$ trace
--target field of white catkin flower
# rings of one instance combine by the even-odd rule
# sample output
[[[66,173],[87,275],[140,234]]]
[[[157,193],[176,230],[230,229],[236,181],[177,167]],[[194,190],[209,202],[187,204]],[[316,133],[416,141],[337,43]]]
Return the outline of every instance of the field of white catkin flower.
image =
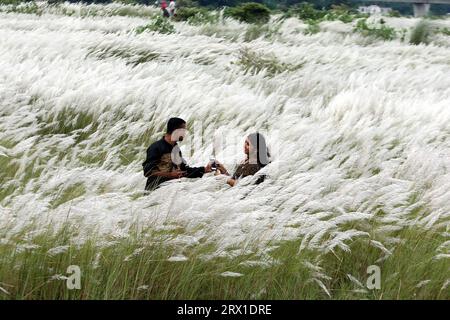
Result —
[[[283,21],[274,35],[249,40],[244,38],[249,26],[232,20],[221,21],[216,25],[193,26],[183,22],[174,22],[176,33],[134,32],[135,28],[147,23],[149,17],[108,14],[122,5],[92,6],[65,4],[65,11],[46,7],[41,15],[0,12],[0,229],[4,229],[0,242],[7,243],[31,224],[35,226],[18,246],[29,246],[49,223],[57,229],[69,222],[80,227],[73,242],[82,243],[94,234],[100,243],[127,237],[135,225],[160,231],[183,230],[165,238],[182,255],[185,249],[203,243],[214,243],[215,249],[207,255],[224,257],[245,254],[248,243],[256,246],[263,260],[273,240],[299,240],[299,250],[315,250],[319,252],[348,251],[355,240],[362,239],[380,252],[380,259],[387,259],[402,239],[397,234],[404,229],[431,230],[440,236],[434,259],[448,261],[450,252],[450,36],[436,32],[428,45],[412,45],[398,39],[387,41],[370,39],[352,31],[353,25],[335,21],[321,23],[321,31],[312,35],[304,34],[306,25],[294,17]],[[266,169],[269,179],[256,186],[245,180],[232,189],[214,175],[195,180],[184,179],[170,183],[147,195],[142,194],[145,183],[142,170],[146,147],[162,135],[166,121],[171,115],[187,119],[190,137],[181,145],[190,165],[205,165],[212,153],[231,170],[243,158],[242,145],[246,134],[256,131],[264,132],[272,151],[273,161]],[[245,55],[250,59],[270,61],[282,70],[276,71],[246,69],[242,62]],[[412,18],[384,18],[390,27],[409,30],[419,21]],[[442,27],[450,27],[449,18],[432,21]],[[97,9],[98,14],[79,16],[85,8]]]

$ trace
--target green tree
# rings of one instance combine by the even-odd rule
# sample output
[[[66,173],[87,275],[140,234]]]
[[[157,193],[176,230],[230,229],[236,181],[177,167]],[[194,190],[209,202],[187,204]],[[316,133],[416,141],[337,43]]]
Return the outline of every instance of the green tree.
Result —
[[[226,17],[227,16],[232,17],[240,21],[248,23],[267,23],[270,19],[270,14],[271,12],[269,8],[263,4],[254,2],[249,2],[238,6],[226,9],[224,13]]]

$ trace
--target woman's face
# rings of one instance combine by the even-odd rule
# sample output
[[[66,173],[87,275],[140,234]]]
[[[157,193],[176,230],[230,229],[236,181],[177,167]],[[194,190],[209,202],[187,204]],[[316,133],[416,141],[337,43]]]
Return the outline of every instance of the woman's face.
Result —
[[[247,155],[249,155],[251,147],[251,145],[249,139],[247,138],[244,143],[244,153]]]

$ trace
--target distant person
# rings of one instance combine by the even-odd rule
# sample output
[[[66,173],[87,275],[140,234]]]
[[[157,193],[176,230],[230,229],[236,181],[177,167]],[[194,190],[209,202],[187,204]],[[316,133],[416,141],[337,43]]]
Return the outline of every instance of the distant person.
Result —
[[[161,7],[162,13],[164,17],[169,17],[170,15],[168,10],[168,6],[166,0],[162,0],[161,3]]]
[[[244,144],[244,151],[246,158],[236,169],[233,175],[226,182],[231,186],[235,186],[239,179],[248,176],[254,175],[261,169],[270,163],[270,155],[265,138],[262,134],[257,132],[249,135],[247,137]],[[216,162],[217,168],[220,173],[225,175],[229,175],[227,169],[220,163]],[[259,175],[255,183],[258,184],[264,181],[266,175]]]
[[[168,8],[168,10],[170,17],[174,17],[176,13],[175,11],[176,9],[176,4],[175,0],[170,0]]]
[[[183,119],[177,118],[172,118],[168,120],[166,132],[162,138],[150,145],[147,151],[147,156],[143,166],[144,175],[147,179],[145,190],[152,190],[156,188],[162,183],[167,181],[184,177],[191,178],[200,178],[205,173],[211,172],[211,163],[204,167],[191,167],[187,166],[179,148],[177,142],[182,141],[186,134],[186,123]]]

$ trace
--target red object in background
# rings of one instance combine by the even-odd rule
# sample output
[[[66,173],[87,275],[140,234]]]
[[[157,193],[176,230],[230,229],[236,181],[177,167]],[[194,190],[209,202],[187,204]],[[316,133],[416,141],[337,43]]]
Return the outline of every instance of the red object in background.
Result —
[[[161,9],[164,10],[167,8],[167,4],[165,0],[163,0],[161,3]]]

